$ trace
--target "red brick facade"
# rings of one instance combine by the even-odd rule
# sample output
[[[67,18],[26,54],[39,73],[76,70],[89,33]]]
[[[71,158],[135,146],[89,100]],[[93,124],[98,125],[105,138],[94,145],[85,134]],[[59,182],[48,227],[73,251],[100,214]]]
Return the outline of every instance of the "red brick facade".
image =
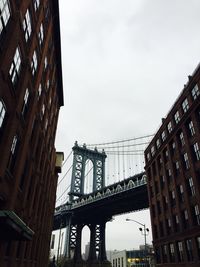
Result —
[[[200,266],[200,67],[198,66],[186,85],[178,98],[166,117],[162,122],[161,126],[148,147],[145,152],[146,169],[148,180],[148,188],[154,245],[157,262],[157,266],[167,267],[172,266],[191,266],[195,267]]]
[[[7,238],[0,238],[0,267],[30,266],[45,267],[48,261],[49,253],[49,246],[56,193],[57,175],[55,168],[56,152],[54,146],[59,110],[63,103],[63,96],[60,43],[59,10],[57,0],[22,0],[18,1],[8,0],[1,2],[0,14],[1,18],[0,23],[0,160],[0,211],[13,211],[34,233],[31,242],[23,238],[13,238],[12,234]],[[7,226],[4,219],[4,226]],[[0,227],[2,228],[0,219]]]

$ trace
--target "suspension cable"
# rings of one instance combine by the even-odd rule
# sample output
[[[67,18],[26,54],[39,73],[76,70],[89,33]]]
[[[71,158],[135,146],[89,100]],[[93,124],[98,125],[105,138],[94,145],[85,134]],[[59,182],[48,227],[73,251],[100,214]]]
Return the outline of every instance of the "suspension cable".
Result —
[[[133,141],[146,138],[154,136],[153,134],[149,135],[148,135],[140,137],[133,138],[129,139],[116,141],[103,143],[91,144],[87,144],[87,146],[101,146],[113,144],[122,143],[130,141]]]
[[[59,181],[57,186],[61,185],[60,184],[69,172],[71,169],[73,165],[74,164],[72,164],[65,174],[60,181]]]
[[[63,161],[62,167],[63,167],[71,155],[73,151],[71,151],[64,162]]]
[[[146,142],[142,143],[132,144],[121,146],[112,146],[108,147],[110,146],[104,147],[103,146],[104,151],[105,149],[109,149],[114,148],[112,149],[116,148],[129,147],[137,146],[138,144],[138,146],[141,145],[148,145],[149,143],[150,142]]]
[[[59,197],[60,198],[56,199],[56,204],[60,199],[63,195],[64,195],[71,185],[72,184],[70,184]]]

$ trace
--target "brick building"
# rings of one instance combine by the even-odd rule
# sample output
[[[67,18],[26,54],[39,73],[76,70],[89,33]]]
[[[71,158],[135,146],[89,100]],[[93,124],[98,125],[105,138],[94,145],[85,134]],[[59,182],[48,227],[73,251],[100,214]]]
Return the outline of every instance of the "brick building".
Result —
[[[160,127],[145,152],[146,169],[148,180],[148,188],[154,247],[157,261],[157,266],[167,267],[172,266],[191,266],[195,267],[200,266],[200,66],[198,66],[188,81],[178,98],[162,123]]]
[[[0,0],[0,263],[1,267],[29,266],[46,267],[48,262],[50,238],[56,193],[57,177],[60,170],[56,164],[57,154],[54,146],[59,110],[63,103],[60,34],[58,0]]]

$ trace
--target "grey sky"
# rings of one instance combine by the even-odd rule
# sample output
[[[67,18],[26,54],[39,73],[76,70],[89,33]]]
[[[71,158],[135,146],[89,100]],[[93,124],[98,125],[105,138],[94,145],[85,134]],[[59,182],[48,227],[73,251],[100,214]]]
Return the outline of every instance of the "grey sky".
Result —
[[[93,143],[130,138],[154,133],[158,128],[161,122],[161,118],[165,116],[187,81],[187,76],[191,74],[199,62],[200,54],[200,37],[199,33],[200,21],[199,11],[200,7],[200,0],[170,0],[166,1],[154,0],[60,0],[60,12],[62,43],[62,57],[65,101],[65,105],[61,110],[57,136],[57,150],[64,151],[67,157],[75,140],[81,143]],[[125,223],[126,231],[122,229],[124,224],[116,221],[109,224],[107,247],[120,249],[136,247],[144,241],[138,232],[137,225]],[[149,223],[147,212],[128,216],[137,220]],[[130,239],[130,235],[135,236],[134,240]]]

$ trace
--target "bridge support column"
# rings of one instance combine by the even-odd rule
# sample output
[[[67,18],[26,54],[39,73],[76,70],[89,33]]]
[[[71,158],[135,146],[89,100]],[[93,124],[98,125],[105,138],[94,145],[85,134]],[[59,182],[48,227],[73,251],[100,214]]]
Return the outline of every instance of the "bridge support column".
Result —
[[[90,227],[90,247],[89,251],[88,262],[95,262],[97,261],[96,250],[96,226],[95,224],[91,224]]]
[[[101,223],[100,226],[100,237],[99,252],[98,260],[101,262],[107,261],[106,251],[105,240],[105,231],[106,223],[104,222],[105,223]]]
[[[64,250],[64,258],[66,259],[70,259],[70,238],[71,222],[71,215],[69,218],[67,215],[66,222],[66,233],[65,237]]]
[[[76,244],[74,255],[74,260],[77,262],[82,262],[81,249],[82,233],[82,231],[83,225],[79,224],[77,226]]]

